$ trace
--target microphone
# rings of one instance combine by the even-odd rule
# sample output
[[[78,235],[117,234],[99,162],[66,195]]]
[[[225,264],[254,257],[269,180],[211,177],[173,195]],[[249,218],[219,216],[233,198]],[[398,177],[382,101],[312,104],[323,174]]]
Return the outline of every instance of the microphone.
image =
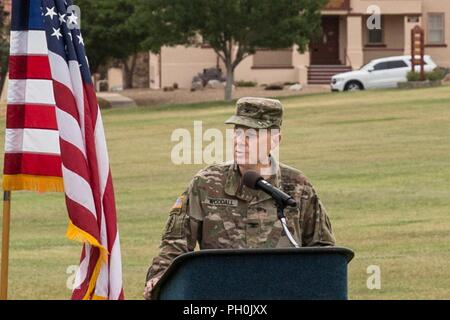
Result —
[[[281,190],[272,185],[264,179],[258,172],[254,171],[247,171],[243,177],[243,181],[244,185],[252,189],[259,189],[268,194],[277,202],[277,205],[283,206],[283,208],[287,206],[294,207],[297,205],[296,201],[292,197]]]
[[[297,204],[295,200],[289,195],[272,185],[264,179],[258,172],[254,171],[247,171],[243,177],[243,184],[248,187],[252,189],[259,189],[268,194],[276,201],[277,205],[277,209],[278,217],[281,221],[282,227],[285,233],[292,245],[296,248],[300,247],[292,235],[288,227],[286,217],[284,214],[284,208],[287,206],[295,207]]]

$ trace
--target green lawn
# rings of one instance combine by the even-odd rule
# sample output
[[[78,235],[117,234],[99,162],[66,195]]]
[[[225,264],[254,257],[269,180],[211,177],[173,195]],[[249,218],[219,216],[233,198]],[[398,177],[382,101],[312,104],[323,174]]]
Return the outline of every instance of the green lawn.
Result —
[[[350,280],[350,298],[355,299],[383,299],[450,298],[450,272],[447,267],[450,260],[450,142],[450,87],[409,91],[377,91],[346,94],[318,94],[284,99],[285,115],[281,161],[303,170],[314,184],[329,212],[339,245],[351,248],[357,253],[349,268]],[[172,204],[201,166],[197,165],[176,166],[171,163],[170,155],[173,144],[170,140],[172,131],[177,128],[193,129],[193,120],[204,120],[205,127],[224,129],[223,121],[235,110],[231,104],[216,103],[185,106],[173,106],[155,109],[108,110],[103,112],[115,185],[121,232],[125,295],[129,299],[140,299],[147,268],[152,257],[157,253],[161,232]],[[65,239],[67,216],[62,194],[38,194],[19,192],[13,194],[10,266],[10,299],[67,299],[71,291],[66,289],[67,267],[78,263],[81,246]],[[381,267],[382,290],[370,290],[366,288],[367,268],[370,264]]]

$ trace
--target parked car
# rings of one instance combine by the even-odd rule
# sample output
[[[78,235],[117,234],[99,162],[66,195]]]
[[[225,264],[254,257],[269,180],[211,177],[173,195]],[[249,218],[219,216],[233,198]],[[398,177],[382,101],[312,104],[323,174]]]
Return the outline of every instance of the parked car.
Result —
[[[338,74],[333,76],[331,80],[331,91],[354,91],[367,89],[384,88],[396,88],[398,82],[403,82],[407,81],[407,74],[411,69],[411,56],[396,56],[373,60],[358,70]],[[429,55],[424,56],[425,66],[425,72],[432,72],[437,66]],[[420,72],[420,67],[416,67],[416,71]]]

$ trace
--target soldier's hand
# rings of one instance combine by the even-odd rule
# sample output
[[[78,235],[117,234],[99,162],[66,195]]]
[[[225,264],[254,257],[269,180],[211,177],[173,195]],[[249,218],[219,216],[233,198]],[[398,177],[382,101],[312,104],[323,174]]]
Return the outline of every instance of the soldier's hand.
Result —
[[[151,296],[153,288],[155,287],[157,283],[160,279],[160,277],[156,277],[151,279],[147,282],[147,283],[144,290],[144,298],[147,300],[151,300]]]

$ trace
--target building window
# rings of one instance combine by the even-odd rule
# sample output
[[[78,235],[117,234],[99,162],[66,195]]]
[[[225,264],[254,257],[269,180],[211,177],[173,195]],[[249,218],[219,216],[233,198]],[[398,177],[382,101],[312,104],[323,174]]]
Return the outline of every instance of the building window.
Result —
[[[442,44],[445,42],[444,33],[444,20],[445,16],[444,13],[430,13],[428,16],[428,43],[431,44]]]
[[[277,50],[257,50],[253,57],[253,68],[257,69],[258,68],[264,68],[268,69],[273,68],[275,69],[280,68],[293,68],[292,62],[293,56],[293,48]]]
[[[381,21],[381,28],[377,29],[368,29],[368,45],[378,45],[383,44],[384,40],[383,30],[384,22],[382,18]]]

